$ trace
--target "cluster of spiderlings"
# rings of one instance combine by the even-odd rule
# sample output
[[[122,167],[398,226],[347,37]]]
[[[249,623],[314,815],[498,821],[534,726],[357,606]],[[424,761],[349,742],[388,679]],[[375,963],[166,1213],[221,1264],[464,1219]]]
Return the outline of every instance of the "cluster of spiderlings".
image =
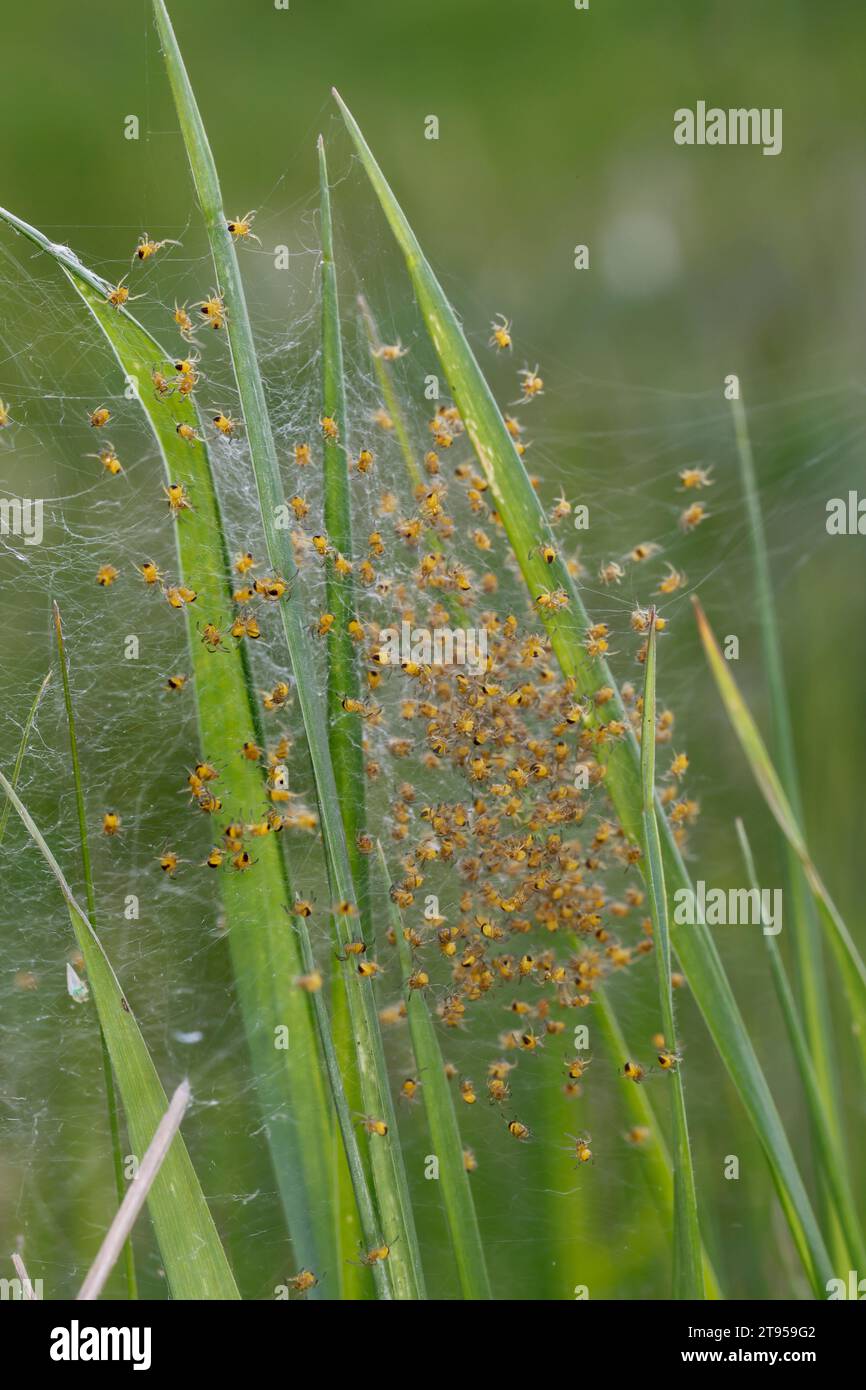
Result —
[[[591,1007],[594,988],[614,973],[626,971],[653,951],[652,931],[638,872],[639,848],[613,819],[604,795],[605,755],[612,743],[640,733],[641,700],[633,684],[625,685],[623,711],[604,681],[585,699],[557,669],[548,634],[536,619],[569,605],[562,587],[542,590],[533,601],[514,584],[505,605],[498,604],[499,576],[516,572],[486,480],[479,471],[456,406],[442,402],[427,421],[430,438],[411,471],[380,485],[372,432],[391,437],[397,424],[382,402],[355,429],[324,415],[317,422],[324,438],[357,437],[346,458],[362,492],[367,525],[356,527],[352,556],[337,551],[299,490],[293,497],[295,558],[302,577],[314,566],[352,581],[357,609],[347,624],[369,692],[341,703],[356,719],[364,750],[369,802],[386,790],[393,898],[415,961],[400,999],[380,1010],[383,1024],[398,1024],[406,1015],[406,992],[426,992],[444,1029],[471,1029],[473,1006],[498,993],[514,1021],[494,1042],[486,1081],[486,1097],[503,1111],[507,1133],[521,1141],[532,1137],[523,1121],[504,1115],[513,1094],[509,1076],[521,1054],[536,1054],[550,1037],[565,1033],[570,1011]],[[391,643],[404,626],[429,633],[460,626],[484,632],[487,653],[482,671],[437,664],[409,650],[395,662]],[[681,847],[700,808],[681,794],[689,757],[673,752],[660,796]],[[602,582],[620,582],[629,566],[651,561],[661,547],[640,542],[618,561],[601,564]],[[610,627],[602,622],[588,628],[583,641],[590,658],[608,656]],[[565,1060],[564,1093],[577,1097],[589,1058],[580,1056]],[[640,637],[634,659],[644,662],[651,609],[635,607],[628,628]],[[382,970],[359,938],[349,948],[359,974],[371,980]],[[293,460],[301,480],[314,457],[313,434],[294,444]],[[671,565],[655,578],[657,595],[673,594],[686,580]],[[448,1067],[464,1104],[473,1106],[480,1095],[473,1080]],[[537,368],[519,373],[524,404],[543,392]],[[492,325],[491,346],[511,347],[510,324],[500,316]],[[674,715],[663,708],[656,724],[659,744],[672,742]],[[682,488],[709,486],[709,474],[696,468],[679,474]],[[391,364],[408,353],[400,343],[373,348],[373,355]],[[572,507],[562,496],[551,505],[551,522],[563,523]],[[312,624],[317,636],[332,632],[336,617],[325,611]],[[672,1069],[678,1056],[658,1042],[658,1070]],[[523,457],[522,422],[507,414],[507,427]],[[578,1164],[592,1157],[587,1136],[573,1138]],[[422,1082],[405,1077],[398,1093],[411,1102]],[[680,522],[693,528],[708,514],[691,507]],[[605,881],[625,873],[632,879],[614,896]],[[576,556],[565,559],[569,573],[578,581],[585,570]],[[357,848],[369,854],[375,840],[363,830]],[[555,547],[539,544],[546,564],[559,559]],[[647,1136],[638,1126],[628,1137],[638,1144]],[[434,798],[421,791],[432,784],[441,789]]]
[[[585,653],[599,668],[598,685],[583,696],[556,666],[548,628],[571,603],[566,589],[556,583],[529,596],[521,586],[499,516],[455,405],[439,402],[426,422],[428,437],[416,457],[394,466],[396,422],[384,401],[356,421],[315,414],[285,460],[294,556],[304,597],[323,593],[325,576],[351,584],[356,611],[347,623],[367,693],[341,700],[363,746],[370,821],[385,825],[393,882],[391,891],[414,962],[401,999],[379,1011],[384,1025],[406,1016],[406,990],[426,993],[444,1030],[471,1029],[476,1005],[496,994],[511,1022],[493,1039],[483,1093],[502,1116],[505,1133],[520,1142],[532,1138],[528,1126],[512,1115],[514,1069],[566,1030],[571,1012],[592,1007],[594,990],[612,975],[628,971],[653,951],[652,929],[637,868],[642,853],[613,817],[604,791],[605,763],[611,744],[640,735],[641,699],[634,682],[623,685],[621,706],[602,673],[613,639],[638,637],[633,658],[643,664],[652,612],[660,634],[668,624],[654,607],[635,606],[624,634],[615,634],[608,622],[593,623],[582,636]],[[245,743],[242,756],[265,764],[267,807],[258,820],[228,823],[203,863],[207,868],[255,872],[254,839],[291,827],[316,831],[317,819],[308,809],[288,806],[290,740],[284,735],[270,750]],[[236,556],[235,618],[224,628],[209,620],[199,627],[200,641],[214,654],[229,640],[260,639],[261,629],[252,604],[292,600],[291,588],[246,550]],[[318,440],[343,443],[355,494],[354,553],[344,555],[328,537],[321,516]],[[386,636],[405,627],[430,633],[464,628],[483,638],[484,661],[469,669],[404,652],[395,662]],[[700,807],[682,792],[689,757],[673,750],[659,793],[681,847]],[[151,373],[154,392],[161,399],[192,397],[201,380],[197,352]],[[629,569],[650,571],[661,546],[641,540],[616,559],[601,559],[596,574],[602,585],[620,585]],[[222,329],[227,312],[220,293],[213,291],[196,306],[201,322],[176,305],[172,319],[188,343],[199,326]],[[219,817],[219,770],[202,761],[186,779],[194,809]],[[160,588],[172,608],[196,602],[195,591],[167,582],[151,560],[137,566],[145,585]],[[371,987],[385,966],[356,938],[340,954]],[[579,556],[539,538],[538,555],[551,568],[561,562],[578,584],[588,573]],[[591,1057],[564,1057],[563,1090],[578,1098]],[[654,600],[681,590],[686,576],[669,564],[650,580]],[[518,372],[519,405],[529,405],[545,392],[538,366]],[[289,705],[292,688],[283,679],[259,693],[265,715]],[[491,348],[512,351],[512,324],[500,314],[491,322]],[[679,472],[679,489],[694,492],[712,484],[709,471],[692,466]],[[573,505],[562,494],[549,505],[549,520],[564,538]],[[336,614],[317,607],[309,626],[317,640],[335,632]],[[182,483],[162,488],[173,517],[192,505]],[[474,1080],[447,1066],[467,1108],[480,1099]],[[210,417],[216,434],[231,442],[240,426],[221,408]],[[504,419],[519,457],[527,456],[523,421],[507,412]],[[710,514],[695,500],[679,516],[680,529],[693,530]],[[370,349],[387,369],[408,354],[399,342]],[[659,744],[672,742],[674,715],[663,708],[656,723]],[[655,1039],[658,1070],[675,1069],[679,1054]],[[322,989],[325,973],[319,967],[294,982],[307,992]],[[158,858],[162,872],[172,878],[184,861],[168,848]],[[578,1165],[593,1157],[588,1135],[571,1136]],[[110,444],[98,456],[106,472],[115,477],[123,468]],[[251,213],[227,225],[235,239],[250,239]],[[625,1059],[622,1076],[639,1083],[648,1069]],[[415,1100],[421,1083],[409,1076],[399,1088],[403,1099]],[[143,261],[163,246],[144,237],[135,254]],[[376,847],[373,834],[362,829],[356,847],[366,855]],[[176,431],[191,444],[200,438],[190,424],[179,422]],[[107,295],[120,308],[130,296],[122,283]],[[105,816],[105,834],[118,833],[121,819],[113,811]],[[96,578],[106,588],[118,575],[106,564]],[[364,1116],[366,1133],[378,1136],[383,1121]],[[89,419],[101,429],[111,417],[101,406]],[[299,898],[292,911],[308,918],[314,904]],[[182,690],[186,676],[169,677],[168,689]],[[387,481],[381,481],[380,452],[388,455]],[[637,1144],[647,1136],[637,1128],[628,1136]],[[351,903],[334,910],[353,916]]]

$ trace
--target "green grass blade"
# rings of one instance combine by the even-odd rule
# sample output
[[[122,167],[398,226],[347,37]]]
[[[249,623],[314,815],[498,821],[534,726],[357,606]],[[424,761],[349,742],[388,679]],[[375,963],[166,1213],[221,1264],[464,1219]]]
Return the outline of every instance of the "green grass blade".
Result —
[[[499,410],[453,310],[350,111],[335,93],[355,148],[403,252],[424,320],[490,489],[516,559],[533,599],[552,586],[561,586],[569,597],[569,608],[544,617],[560,667],[566,676],[573,676],[578,693],[591,696],[601,685],[610,685],[616,693],[604,708],[614,720],[626,718],[622,702],[606,662],[588,655],[582,641],[590,620],[565,565],[559,560],[548,566],[539,554],[541,543],[554,543],[547,518],[510,437]],[[704,925],[682,927],[672,926],[673,945],[718,1050],[727,1067],[760,1140],[799,1252],[816,1292],[822,1293],[830,1271],[828,1255],[784,1129],[709,931]],[[605,784],[627,836],[640,840],[642,803],[638,747],[631,734],[612,744],[607,754]],[[689,887],[689,876],[665,818],[659,825],[668,893]],[[601,722],[604,713],[596,711],[592,718]]]
[[[387,1137],[370,1139],[371,1165],[383,1238],[392,1247],[388,1263],[394,1297],[403,1300],[420,1300],[426,1297],[420,1253],[408,1184],[397,1125],[397,1118],[387,1081],[384,1052],[377,1028],[375,1036],[373,1059],[376,1073],[366,1078],[362,1069],[361,1083],[362,1095],[371,1095],[376,1103],[375,1115],[385,1119],[388,1126]],[[367,991],[372,1004],[372,991]]]
[[[303,968],[296,936],[287,929],[282,904],[293,900],[285,861],[274,836],[258,841],[254,871],[224,875],[221,882],[232,964],[280,1193],[298,1262],[312,1269],[329,1271],[336,1280],[336,1232],[329,1185],[331,1134],[327,1090],[309,998],[291,983]],[[230,566],[208,452],[202,443],[187,444],[177,436],[176,423],[199,424],[190,400],[163,401],[146,387],[137,396],[162,458],[166,484],[175,480],[184,484],[194,505],[175,524],[181,578],[199,593],[197,604],[206,618],[219,622],[232,607]],[[188,623],[193,680],[203,755],[220,770],[220,791],[226,815],[239,820],[262,801],[265,789],[261,769],[238,755],[244,741],[264,743],[245,650],[228,644],[218,656],[208,652]],[[0,208],[2,218],[61,263],[71,283],[106,336],[125,378],[148,383],[154,363],[172,360],[126,310],[117,311],[105,301],[109,284],[82,265],[68,248],[57,246],[34,228]],[[274,1048],[275,1028],[287,1027],[291,1046],[287,1049]],[[313,1298],[328,1295],[327,1282],[310,1293]]]
[[[143,1157],[169,1103],[134,1015],[107,956],[84,910],[80,907],[47,843],[5,775],[0,771],[0,784],[57,881],[68,908],[74,932],[85,962],[89,982],[116,1075],[135,1153]],[[149,1206],[172,1297],[178,1300],[236,1300],[239,1295],[215,1225],[182,1138],[178,1134],[149,1193]]]
[[[657,635],[654,610],[651,615],[647,653],[642,723],[641,758],[645,867],[649,906],[654,929],[662,1031],[668,1048],[676,1052],[677,1042],[674,1019],[671,977],[671,950],[667,900],[656,809],[655,776]],[[696,1193],[686,1113],[681,1062],[676,1061],[671,1070],[674,1159],[673,1292],[677,1299],[699,1299],[703,1297],[701,1246]]]
[[[758,728],[732,676],[699,602],[693,597],[698,626],[706,657],[730,721],[757,783],[768,806],[802,866],[822,917],[855,1013],[858,1036],[866,1039],[866,966],[847,927],[812,861],[782,783],[772,763]]]
[[[219,287],[226,307],[226,326],[256,484],[269,559],[275,570],[289,576],[294,568],[290,535],[275,524],[284,493],[234,242],[227,228],[216,168],[200,114],[163,0],[153,0],[154,14],[196,190],[202,210]],[[417,1256],[417,1241],[389,1086],[371,981],[360,981],[348,964],[344,968],[353,1033],[355,1040],[362,1093],[376,1100],[375,1116],[386,1120],[390,1131],[384,1140],[372,1139],[384,1152],[372,1151],[375,1164],[387,1159],[376,1183],[380,1219],[388,1242],[398,1246],[388,1261],[395,1298],[423,1298],[423,1278]],[[321,828],[332,890],[340,903],[357,903],[328,737],[325,709],[317,687],[309,637],[297,594],[279,606],[316,785]],[[341,946],[348,943],[352,935],[346,916],[334,914],[335,927]]]
[[[822,1089],[807,1034],[803,1026],[774,933],[763,933],[768,953],[774,985],[800,1078],[816,1142],[817,1154],[845,1243],[856,1268],[866,1268],[866,1243],[848,1178],[846,1165],[830,1123],[826,1096]],[[736,827],[750,887],[760,892],[752,853],[743,822],[737,819]]]
[[[763,517],[758,490],[753,453],[743,399],[739,397],[731,403],[736,442],[753,559],[756,605],[769,699],[770,746],[797,823],[802,827],[803,815],[791,719]],[[816,911],[802,866],[790,843],[783,837],[793,942],[796,967],[796,983],[811,1057],[825,1102],[824,1115],[834,1137],[839,1162],[846,1163],[839,1098],[838,1071],[826,984],[826,972]]]
[[[101,1292],[122,1249],[129,1248],[132,1229],[146,1201],[147,1194],[178,1130],[191,1098],[189,1082],[185,1080],[178,1086],[150,1144],[137,1169],[135,1182],[130,1185],[92,1265],[79,1291],[76,1301],[95,1301]]]
[[[408,1022],[418,1073],[423,1076],[421,1091],[434,1152],[439,1160],[439,1180],[463,1299],[488,1301],[492,1296],[469,1177],[464,1164],[463,1147],[452,1097],[437,1036],[423,991],[410,989],[407,982],[413,969],[411,949],[405,935],[401,913],[393,901],[390,905],[390,915],[399,953],[404,989],[408,995]],[[378,845],[380,867],[386,884],[390,881],[383,851]]]
[[[40,702],[51,679],[52,674],[50,670],[43,679],[30,708],[22,733],[11,778],[11,784],[16,790],[27,748],[32,728]],[[6,800],[0,813],[0,844],[2,844],[11,808],[10,803]]]
[[[381,1245],[384,1240],[368,1185],[354,1126],[331,1026],[321,990],[313,993],[313,1005],[327,1072],[338,1120],[345,1158],[365,1246],[368,1251]],[[391,1299],[390,1271],[386,1262],[378,1261],[372,1265],[372,1276],[378,1297],[384,1300]],[[302,918],[296,918],[296,926],[301,942],[305,971],[312,973],[317,969],[306,925]]]
[[[347,625],[355,615],[355,587],[352,573],[341,575],[330,558],[326,562],[326,608],[336,619],[327,639],[328,665],[328,737],[353,879],[357,892],[364,939],[370,940],[368,860],[358,849],[357,834],[366,827],[366,793],[363,746],[356,735],[358,716],[343,709],[343,698],[358,700],[360,693],[355,646]],[[347,557],[353,555],[347,444],[348,424],[336,265],[334,255],[330,197],[324,141],[320,135],[317,146],[320,182],[320,212],[322,247],[322,417],[336,421],[338,437],[324,436],[324,528],[335,551]],[[362,1094],[355,1065],[351,1013],[344,973],[337,971],[332,986],[332,1032],[354,1112],[371,1109],[373,1098]],[[356,1253],[358,1244],[358,1210],[352,1191],[352,1175],[338,1152],[336,1177],[339,1211],[338,1230],[343,1254]],[[343,1259],[344,1296],[361,1298],[366,1282],[362,1268]],[[387,1281],[389,1274],[378,1264],[372,1269]]]
[[[629,1082],[622,1085],[625,1107],[632,1126],[650,1131],[649,1137],[640,1145],[641,1159],[648,1188],[658,1208],[662,1228],[667,1235],[674,1206],[673,1167],[664,1136],[645,1086]],[[615,1070],[621,1074],[623,1063],[632,1055],[613,1009],[607,989],[601,987],[594,991],[594,1019],[604,1039],[608,1054]],[[723,1296],[719,1281],[708,1252],[702,1246],[702,1260],[704,1295],[708,1300],[720,1300]]]
[[[367,910],[368,860],[357,848],[356,836],[365,826],[365,790],[363,746],[357,735],[358,716],[347,713],[342,706],[343,697],[358,699],[360,687],[356,648],[347,626],[355,615],[355,586],[352,573],[340,575],[329,558],[326,573],[327,610],[337,619],[328,635],[328,709],[329,743],[353,878],[362,912]],[[322,316],[323,416],[336,420],[339,436],[324,438],[324,515],[326,532],[334,550],[347,557],[353,553],[347,448],[347,416],[342,343],[325,145],[320,135],[318,143],[322,245]]]
[[[67,658],[59,609],[55,601],[53,605],[54,624],[60,664],[78,821],[82,871],[84,879],[88,913],[92,926],[96,926],[95,895],[90,855],[83,787],[79,760],[74,710],[71,696]],[[109,1050],[101,1027],[98,1023],[116,1193],[119,1207],[123,1204],[127,1192],[125,1178],[116,1093]],[[138,1297],[133,1246],[130,1238],[124,1244],[124,1267],[129,1300]]]

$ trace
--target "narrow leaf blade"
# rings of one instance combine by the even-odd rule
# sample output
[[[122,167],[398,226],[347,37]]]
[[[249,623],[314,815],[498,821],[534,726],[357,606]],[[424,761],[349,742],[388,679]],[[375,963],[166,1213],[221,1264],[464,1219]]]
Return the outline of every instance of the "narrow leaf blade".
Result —
[[[410,1033],[419,1075],[423,1076],[421,1091],[434,1151],[439,1160],[439,1180],[461,1288],[466,1300],[488,1300],[492,1297],[478,1222],[452,1097],[438,1040],[426,1001],[420,991],[412,990],[407,983],[412,971],[411,950],[404,932],[401,914],[395,904],[391,903],[391,919],[400,957],[404,987],[409,995],[407,1007]],[[378,849],[380,867],[386,883],[390,880],[381,844]]]
[[[859,1035],[866,1036],[866,966],[848,929],[820,876],[812,860],[787,796],[755,722],[733,678],[698,599],[693,598],[698,626],[706,657],[730,721],[763,796],[787,840],[801,862],[823,919],[856,1015]]]
[[[649,904],[654,930],[661,1019],[667,1047],[676,1054],[677,1043],[674,1018],[671,976],[671,951],[666,889],[656,811],[655,776],[657,635],[654,609],[651,613],[646,663],[641,748],[645,868]],[[701,1240],[698,1220],[696,1191],[687,1123],[681,1061],[674,1060],[669,1078],[672,1088],[674,1200],[674,1297],[681,1299],[701,1299],[704,1293],[701,1264]]]
[[[168,1107],[168,1101],[138,1024],[107,956],[85,912],[76,901],[46,841],[4,774],[0,771],[0,787],[5,792],[57,882],[68,907],[74,931],[87,968],[87,974],[117,1079],[135,1153],[143,1157]],[[174,1299],[201,1300],[236,1299],[240,1297],[215,1225],[184,1142],[178,1134],[149,1192],[148,1203],[171,1291]]]

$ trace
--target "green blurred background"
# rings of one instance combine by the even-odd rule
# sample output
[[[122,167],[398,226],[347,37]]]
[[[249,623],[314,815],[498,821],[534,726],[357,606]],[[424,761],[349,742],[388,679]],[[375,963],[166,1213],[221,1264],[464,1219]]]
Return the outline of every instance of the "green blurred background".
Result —
[[[491,367],[500,400],[512,399],[514,367],[540,363],[547,392],[533,408],[530,464],[550,499],[561,489],[592,508],[585,557],[590,567],[644,539],[663,538],[696,585],[718,631],[741,637],[739,676],[761,716],[765,713],[747,547],[723,379],[738,372],[748,406],[777,585],[810,841],[823,873],[861,944],[864,940],[858,861],[862,843],[863,539],[826,537],[825,500],[862,485],[863,391],[862,367],[866,12],[844,1],[751,0],[601,3],[577,13],[569,0],[292,1],[286,13],[266,1],[177,0],[170,8],[216,155],[229,214],[257,207],[263,243],[314,247],[315,135],[324,130],[331,154],[342,255],[394,334],[410,344],[421,336],[398,260],[351,157],[328,95],[335,84],[354,111],[480,351],[495,312],[514,319],[515,359]],[[203,243],[147,3],[44,3],[8,15],[4,27],[2,202],[114,280],[124,273],[139,234],[183,239],[159,291],[166,302],[209,287]],[[73,1292],[111,1208],[96,1048],[89,1023],[55,986],[65,929],[53,895],[15,826],[3,846],[4,910],[0,1251],[22,1236],[31,1273],[45,1277],[47,1297]],[[214,1026],[189,1136],[247,1296],[264,1298],[292,1268],[252,1099],[210,898],[150,922],[146,946],[121,923],[123,883],[106,857],[106,933],[142,994],[140,1010],[167,1084],[192,1065],[181,1044],[190,994]],[[565,1297],[578,1281],[603,1297],[664,1297],[667,1268],[633,1153],[621,1141],[616,1079],[605,1077],[585,1117],[595,1134],[609,1134],[608,1156],[578,1179],[555,1150],[507,1152],[489,1124],[466,1134],[479,1156],[476,1190],[498,1297]],[[80,498],[84,408],[98,404],[107,357],[42,259],[0,230],[0,393],[34,429],[30,443],[0,441],[0,484],[6,492]],[[707,1236],[729,1294],[767,1299],[805,1292],[755,1143],[690,1001],[680,998],[690,1105]],[[776,841],[709,687],[686,603],[676,607],[664,691],[678,711],[676,746],[688,747],[703,815],[692,842],[695,871],[712,883],[740,882],[732,817],[745,815],[767,884],[781,881]],[[104,516],[62,509],[72,558],[2,555],[4,649],[0,757],[10,766],[27,705],[50,660],[48,593],[60,593],[84,654],[101,626],[88,575],[74,567]],[[120,739],[99,741],[104,697],[96,667],[82,683],[82,725],[93,732],[94,802],[108,785],[148,802],[151,838],[173,825],[148,777],[189,750],[190,729],[158,730],[147,701],[131,699]],[[794,1142],[811,1172],[800,1099],[756,938],[721,934],[720,946]],[[696,103],[784,108],[784,153],[770,159],[755,148],[679,149],[672,143],[673,110]],[[57,690],[43,708],[30,798],[47,825],[70,825]],[[266,257],[244,261],[259,326],[274,355],[313,279],[314,258],[301,254],[288,298],[272,296]],[[713,464],[712,519],[698,534],[674,544],[677,467]],[[433,1293],[453,1291],[436,1198],[422,1182],[418,1190]],[[863,1102],[844,1033],[837,1039],[848,1124],[863,1161]],[[650,977],[615,997],[638,1040],[652,1032]],[[526,1117],[539,1126],[559,1078],[553,1057]],[[145,1292],[160,1294],[158,1256],[141,1230]],[[44,971],[53,983],[32,994],[13,988],[18,970]],[[416,1172],[426,1145],[416,1112],[406,1126]],[[591,592],[588,606],[598,615],[631,596]],[[740,1183],[721,1179],[727,1153],[741,1156]],[[589,244],[590,270],[572,269],[574,244]],[[124,118],[139,115],[141,139],[123,139]],[[423,139],[427,115],[439,116],[440,140]],[[223,1106],[216,1138],[208,1104]]]

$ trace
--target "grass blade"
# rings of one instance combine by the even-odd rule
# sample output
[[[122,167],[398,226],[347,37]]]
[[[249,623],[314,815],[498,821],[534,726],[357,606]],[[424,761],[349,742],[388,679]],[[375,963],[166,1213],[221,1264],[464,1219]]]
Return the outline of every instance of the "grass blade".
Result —
[[[769,957],[772,977],[805,1097],[817,1149],[817,1155],[846,1245],[856,1268],[866,1268],[866,1245],[844,1162],[829,1120],[827,1098],[822,1089],[807,1034],[803,1026],[775,935],[768,932],[763,934]],[[752,852],[742,820],[738,819],[736,825],[750,888],[759,892]]]
[[[367,1253],[387,1242],[378,1223],[357,1140],[335,1043],[321,991],[313,993],[314,1009],[343,1145],[344,1155]],[[373,1282],[379,1299],[391,1300],[390,1272],[385,1262],[378,1260],[371,1265]],[[300,936],[306,972],[312,973],[316,970],[315,962],[305,922],[298,917],[295,926]]]
[[[368,861],[355,844],[358,832],[364,829],[366,795],[362,745],[356,734],[357,717],[344,710],[344,697],[357,700],[361,694],[355,645],[347,626],[355,616],[355,587],[352,573],[341,574],[329,559],[326,574],[327,605],[336,620],[328,635],[328,716],[329,744],[353,879],[362,912],[367,912]],[[346,432],[347,416],[342,343],[325,145],[320,135],[318,143],[322,245],[322,317],[323,417],[336,421],[338,436],[324,435],[324,514],[326,531],[334,551],[346,557],[353,553]]]
[[[669,1051],[677,1054],[671,978],[671,950],[667,900],[656,809],[655,778],[657,634],[654,609],[651,613],[645,677],[641,747],[644,842],[648,902],[654,929],[662,1031]],[[675,1060],[671,1068],[672,1097],[674,1202],[673,1241],[673,1295],[679,1299],[699,1299],[703,1297],[700,1236],[695,1185],[687,1123],[681,1061]]]
[[[200,114],[163,0],[153,0],[154,14],[196,190],[203,213],[218,284],[226,307],[226,326],[256,484],[269,559],[276,572],[290,575],[294,568],[289,532],[277,528],[276,518],[284,493],[234,242],[227,226],[216,168]],[[380,1218],[389,1244],[399,1245],[388,1264],[396,1298],[423,1298],[423,1282],[405,1171],[403,1165],[371,982],[360,980],[347,962],[344,968],[353,1034],[355,1039],[362,1093],[376,1099],[376,1109],[370,1113],[388,1122],[388,1136],[371,1142],[382,1147],[387,1160],[377,1191]],[[331,756],[324,708],[316,685],[310,642],[298,598],[280,603],[281,617],[316,784],[321,827],[332,890],[339,902],[355,906],[357,899]],[[347,915],[334,913],[335,931],[342,946],[352,939]]]
[[[856,1032],[861,1039],[866,1038],[866,968],[847,927],[812,861],[783,786],[770,758],[757,726],[732,676],[699,602],[693,597],[699,631],[709,665],[727,713],[757,783],[769,808],[802,866],[822,917],[855,1013]]]
[[[84,910],[80,907],[47,843],[5,775],[0,771],[0,784],[57,881],[68,908],[74,932],[85,961],[87,974],[118,1082],[135,1153],[144,1155],[169,1103],[134,1015],[107,956]],[[149,1206],[172,1297],[179,1300],[236,1300],[239,1295],[218,1234],[182,1137],[177,1135],[148,1196]]]
[[[588,656],[582,641],[590,620],[565,565],[558,559],[550,566],[540,556],[541,543],[554,544],[547,518],[513,444],[496,403],[449,302],[350,111],[335,93],[353,143],[406,260],[421,312],[489,486],[517,562],[533,598],[553,586],[563,587],[570,601],[566,610],[543,615],[562,673],[573,678],[579,694],[589,695],[605,684],[616,692],[605,708],[613,719],[625,719],[623,704],[605,661]],[[673,944],[697,1002],[759,1138],[800,1254],[815,1291],[822,1294],[830,1271],[829,1258],[792,1151],[712,938],[704,925],[672,928]],[[638,747],[630,735],[608,746],[605,783],[625,833],[636,841],[640,838],[642,801]],[[665,818],[659,825],[668,893],[689,887],[689,876]],[[603,723],[603,714],[594,712],[592,719]]]
[[[640,1146],[647,1185],[658,1208],[660,1220],[665,1234],[670,1228],[670,1217],[674,1207],[673,1167],[664,1136],[645,1086],[630,1083],[623,1086],[624,1101],[632,1126],[650,1132],[650,1136]],[[601,1032],[615,1070],[621,1073],[622,1064],[631,1054],[611,1003],[607,989],[602,987],[594,991],[595,1007],[595,1021]],[[708,1252],[702,1246],[702,1258],[704,1297],[717,1301],[723,1297],[718,1278]]]
[[[223,875],[222,888],[232,965],[283,1206],[299,1262],[312,1269],[336,1271],[336,1236],[328,1178],[332,1142],[325,1080],[308,996],[291,983],[303,969],[296,936],[286,928],[282,904],[293,899],[285,861],[274,836],[257,841],[255,872]],[[146,390],[136,394],[162,458],[166,482],[181,481],[194,503],[179,519],[175,530],[181,578],[197,591],[202,612],[215,619],[232,609],[232,585],[220,511],[206,446],[199,442],[186,443],[177,436],[176,423],[199,424],[190,400],[167,402]],[[265,796],[260,767],[237,755],[244,742],[264,743],[245,648],[229,646],[215,660],[187,624],[203,755],[221,770],[221,795],[231,819],[240,819]],[[109,285],[82,265],[68,248],[59,246],[2,208],[1,218],[60,262],[68,278],[105,335],[126,379],[148,381],[154,362],[172,360],[125,309],[119,312],[105,301]],[[292,1045],[288,1050],[274,1048],[275,1028],[287,1027]],[[328,1294],[327,1284],[310,1292],[314,1298]]]
[[[754,568],[756,611],[758,619],[769,700],[770,747],[797,824],[803,826],[803,814],[789,704],[763,517],[759,497],[752,447],[743,400],[738,396],[731,405]],[[810,1053],[824,1100],[824,1117],[832,1132],[839,1163],[847,1164],[839,1099],[838,1073],[826,984],[826,971],[814,901],[811,896],[803,867],[787,838],[783,837],[783,849],[786,859],[786,888],[792,907],[791,917],[797,988]],[[822,1191],[826,1193],[826,1175],[821,1174]],[[815,1132],[814,1141],[820,1146],[824,1139]]]
[[[402,916],[395,903],[390,903],[390,915],[399,953],[404,987],[408,995],[407,1007],[409,1028],[418,1072],[424,1076],[421,1092],[434,1152],[439,1159],[439,1176],[446,1216],[463,1299],[488,1301],[492,1296],[469,1177],[464,1164],[463,1147],[452,1097],[436,1032],[422,991],[409,988],[408,981],[413,969],[411,949],[404,933]],[[380,867],[386,884],[391,884],[383,851],[378,845]]]
[[[16,790],[27,748],[32,728],[39,705],[53,673],[49,670],[42,682],[31,706],[22,733],[11,778],[11,784]],[[7,799],[0,813],[0,844],[2,844],[11,807]]]
[[[353,735],[358,718],[344,709],[343,699],[359,700],[360,690],[354,644],[347,624],[355,617],[355,587],[352,573],[341,574],[329,558],[326,573],[326,607],[336,620],[327,637],[328,671],[328,738],[349,856],[352,877],[358,897],[364,939],[370,941],[368,860],[358,849],[358,833],[365,828],[366,794],[363,747]],[[345,556],[353,555],[347,445],[348,424],[336,266],[334,256],[330,196],[324,141],[320,135],[317,146],[320,184],[320,213],[322,248],[322,417],[334,420],[338,434],[324,436],[324,528],[336,553]],[[332,986],[332,1032],[354,1112],[375,1110],[375,1097],[362,1095],[355,1063],[350,1008],[344,974],[336,971]],[[338,1229],[343,1255],[358,1249],[358,1210],[353,1197],[350,1172],[338,1152],[337,1195],[339,1214]],[[342,1265],[346,1296],[362,1296],[365,1283],[363,1270],[343,1259]],[[388,1281],[384,1266],[376,1265],[373,1270]],[[379,1162],[374,1163],[374,1180]]]
[[[59,609],[55,601],[53,608],[55,631],[61,672],[78,822],[82,872],[84,879],[88,913],[92,926],[96,926],[95,895],[89,846],[85,805],[78,750],[74,712],[70,689],[69,672]],[[128,1193],[125,1183],[116,1092],[109,1052],[102,1028],[98,1023],[115,1182],[118,1205],[122,1206]],[[130,1239],[124,1248],[124,1263],[128,1297],[135,1300],[138,1296],[133,1247]]]
[[[130,1248],[132,1228],[146,1200],[147,1195],[178,1130],[190,1100],[189,1082],[185,1079],[177,1088],[143,1158],[133,1181],[128,1189],[79,1292],[76,1301],[93,1301],[98,1298],[122,1248]]]

